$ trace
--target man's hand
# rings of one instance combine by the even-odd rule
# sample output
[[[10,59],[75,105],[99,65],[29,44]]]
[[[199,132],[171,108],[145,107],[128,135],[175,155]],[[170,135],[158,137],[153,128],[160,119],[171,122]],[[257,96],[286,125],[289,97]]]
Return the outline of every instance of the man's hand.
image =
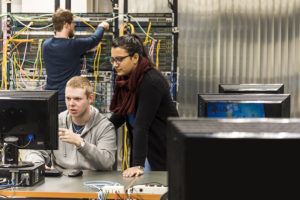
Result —
[[[64,128],[59,128],[59,138],[62,142],[66,142],[72,144],[73,144],[77,147],[79,147],[81,142],[83,139],[77,134],[76,134],[69,130]]]
[[[142,175],[144,172],[144,170],[140,169],[137,167],[133,167],[126,169],[123,173],[123,177],[127,177],[138,176]]]
[[[100,24],[98,25],[104,27],[105,30],[108,30],[109,28],[109,23],[108,23],[105,21],[104,21]]]

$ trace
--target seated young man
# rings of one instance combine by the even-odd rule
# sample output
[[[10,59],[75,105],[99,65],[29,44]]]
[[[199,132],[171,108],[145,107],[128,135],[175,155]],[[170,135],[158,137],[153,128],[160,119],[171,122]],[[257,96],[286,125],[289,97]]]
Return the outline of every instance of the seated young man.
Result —
[[[25,160],[34,162],[35,163],[40,162],[47,163],[51,162],[55,168],[70,169],[108,170],[111,170],[115,162],[115,156],[117,148],[116,143],[116,136],[115,129],[112,123],[94,107],[89,104],[93,101],[92,87],[88,79],[80,76],[75,76],[68,81],[66,87],[65,94],[67,110],[59,114],[59,149],[51,152],[50,151],[32,150],[25,155]]]

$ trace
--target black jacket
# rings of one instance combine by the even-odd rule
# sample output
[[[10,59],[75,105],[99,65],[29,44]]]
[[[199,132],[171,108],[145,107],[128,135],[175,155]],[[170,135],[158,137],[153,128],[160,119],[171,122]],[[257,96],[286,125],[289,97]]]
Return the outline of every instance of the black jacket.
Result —
[[[144,166],[146,156],[153,171],[161,171],[166,170],[166,145],[167,123],[167,117],[174,117],[178,116],[178,113],[170,95],[170,88],[168,83],[161,73],[154,69],[152,69],[145,73],[145,74],[137,93],[136,109],[136,113],[134,127],[134,133],[132,136],[132,166]],[[115,125],[116,129],[120,127],[126,120],[126,116],[124,116],[113,114],[109,120]]]

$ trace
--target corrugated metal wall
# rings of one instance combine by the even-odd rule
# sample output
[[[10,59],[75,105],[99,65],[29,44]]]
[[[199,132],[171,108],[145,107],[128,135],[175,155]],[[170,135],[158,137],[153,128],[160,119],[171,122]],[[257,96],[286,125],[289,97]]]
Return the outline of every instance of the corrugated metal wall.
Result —
[[[180,116],[196,116],[197,112],[197,93],[213,93],[218,92],[218,83],[284,83],[286,93],[291,93],[291,117],[300,117],[299,99],[300,95],[299,87],[300,61],[300,43],[299,39],[300,29],[300,0],[187,0],[185,1],[179,1],[179,27],[180,31],[179,42],[179,55],[178,59],[179,71],[178,96]]]
[[[135,13],[143,13],[143,12],[147,13],[151,12],[155,13],[172,12],[170,8],[168,6],[168,0],[149,0],[145,1],[132,0],[128,0],[128,12]],[[119,0],[120,4],[122,4],[123,3]],[[169,0],[169,1],[173,1],[171,0]]]
[[[2,37],[1,38],[2,35],[2,30],[3,32],[2,27],[2,19],[0,19],[0,28],[1,26],[0,35],[1,39]],[[2,13],[2,0],[0,0],[0,13]]]

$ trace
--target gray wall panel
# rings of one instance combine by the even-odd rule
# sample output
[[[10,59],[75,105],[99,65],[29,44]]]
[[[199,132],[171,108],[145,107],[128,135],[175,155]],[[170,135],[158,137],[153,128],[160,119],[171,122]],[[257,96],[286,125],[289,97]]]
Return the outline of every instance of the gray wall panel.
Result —
[[[128,0],[128,12],[131,13],[143,13],[143,12],[147,13],[151,12],[160,13],[167,12],[171,12],[171,10],[168,6],[168,1],[166,0],[152,0],[142,1],[132,0]]]
[[[197,112],[197,93],[214,93],[218,92],[218,83],[285,83],[285,93],[291,93],[291,117],[300,117],[299,101],[300,93],[299,89],[300,59],[300,43],[299,39],[300,29],[300,0],[200,0],[196,1],[188,0],[186,1],[179,1],[179,27],[180,31],[179,42],[179,55],[178,60],[179,74],[178,93],[179,111],[181,116],[196,116]]]

